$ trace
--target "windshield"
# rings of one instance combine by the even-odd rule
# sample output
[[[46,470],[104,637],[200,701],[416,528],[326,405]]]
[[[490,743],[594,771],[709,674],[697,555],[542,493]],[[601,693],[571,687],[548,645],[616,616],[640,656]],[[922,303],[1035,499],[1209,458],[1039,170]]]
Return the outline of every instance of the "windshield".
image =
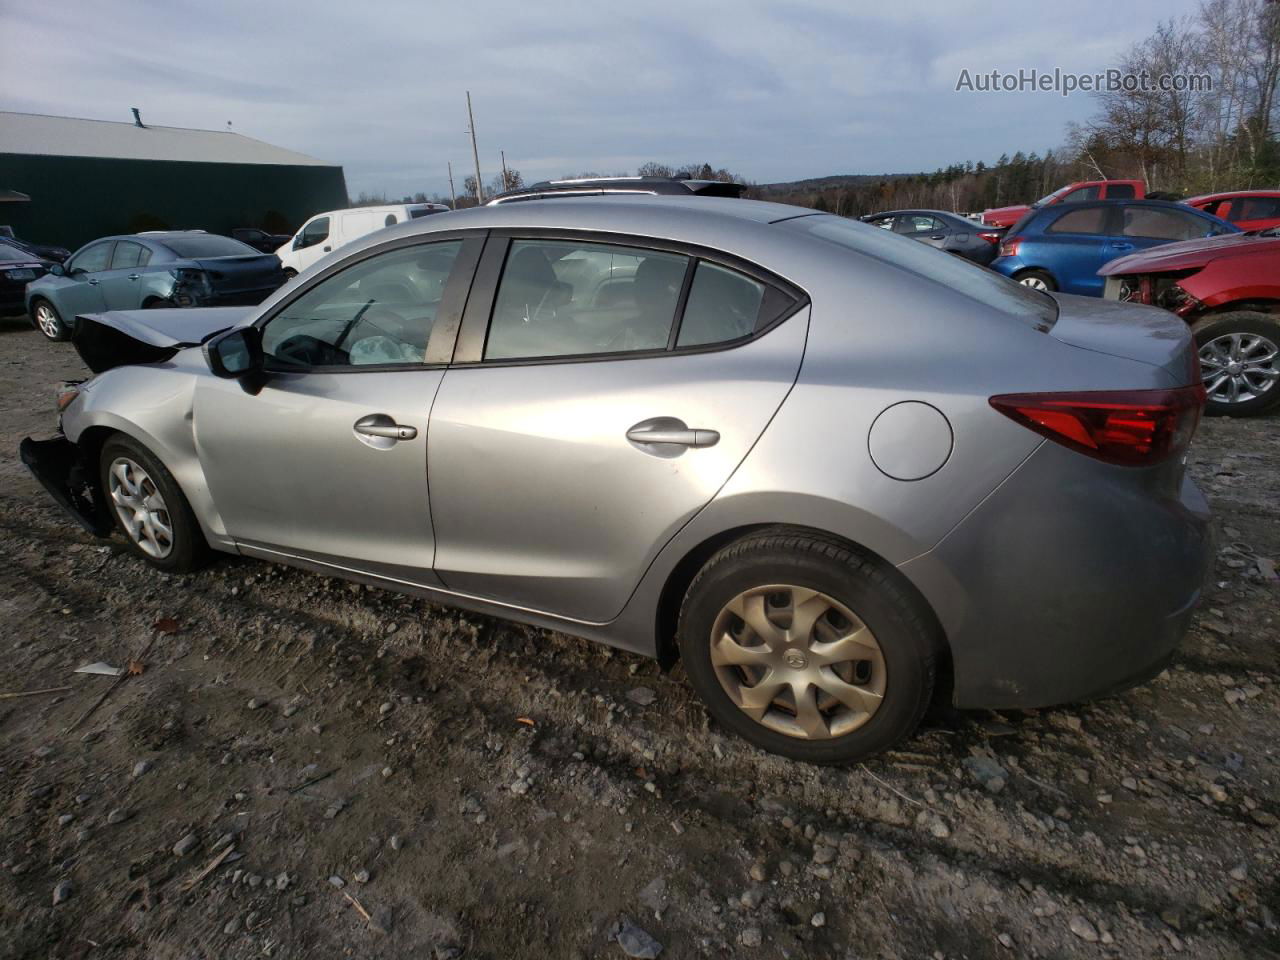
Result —
[[[1057,320],[1057,302],[1048,295],[1031,289],[990,270],[938,250],[915,240],[855,221],[832,215],[810,215],[782,221],[779,225],[785,228],[799,230],[852,251],[875,258],[947,287],[988,307],[1046,331]]]
[[[260,252],[237,240],[219,235],[199,234],[186,237],[164,238],[162,244],[180,257],[196,259],[241,256],[261,256]]]
[[[24,251],[5,243],[0,243],[0,262],[24,262],[33,260],[31,255]]]

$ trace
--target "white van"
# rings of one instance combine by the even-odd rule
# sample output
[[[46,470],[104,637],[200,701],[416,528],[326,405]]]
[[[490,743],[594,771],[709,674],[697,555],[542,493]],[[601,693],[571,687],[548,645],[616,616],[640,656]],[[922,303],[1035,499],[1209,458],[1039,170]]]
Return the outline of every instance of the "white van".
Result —
[[[311,218],[300,228],[290,241],[276,251],[286,275],[290,277],[302,272],[331,251],[353,240],[379,229],[412,219],[448,211],[449,207],[442,204],[424,203],[412,203],[344,209],[322,213]]]

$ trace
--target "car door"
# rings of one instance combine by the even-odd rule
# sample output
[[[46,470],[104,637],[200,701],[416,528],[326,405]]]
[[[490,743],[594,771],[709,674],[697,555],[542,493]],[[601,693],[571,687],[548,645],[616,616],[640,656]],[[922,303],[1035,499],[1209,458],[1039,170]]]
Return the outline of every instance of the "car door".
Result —
[[[1067,293],[1101,296],[1104,284],[1096,272],[1116,254],[1110,252],[1112,239],[1108,235],[1113,220],[1111,207],[1099,203],[1076,209],[1068,203],[1044,229],[1044,238],[1039,245],[1037,266],[1043,266],[1051,272],[1060,290]]]
[[[144,274],[147,270],[153,252],[142,244],[135,241],[121,239],[116,242],[108,270],[99,275],[100,286],[107,310],[128,310],[141,308]]]
[[[304,271],[333,249],[331,238],[331,218],[327,215],[314,218],[305,225],[295,238],[293,246],[296,258],[298,272]]]
[[[97,312],[106,309],[105,299],[101,290],[102,275],[109,267],[114,240],[104,240],[89,245],[78,252],[65,263],[65,274],[56,290],[56,307],[66,323],[70,325],[77,314]]]
[[[895,226],[896,230],[909,238],[917,240],[939,249],[944,249],[951,232],[941,221],[929,214],[917,213],[898,215]]]
[[[453,361],[433,405],[428,442],[428,470],[437,543],[436,572],[449,590],[587,621],[603,622],[617,615],[659,549],[716,494],[760,435],[793,383],[801,362],[808,315],[803,294],[759,269],[726,257],[686,253],[677,244],[626,238],[607,243],[588,235],[556,234],[554,238],[491,235],[472,293]],[[595,275],[573,265],[585,257],[614,257],[633,270],[628,298],[613,285],[604,305],[580,279]]]
[[[326,269],[259,320],[267,366],[267,381],[255,395],[236,382],[203,375],[196,385],[193,411],[195,444],[209,489],[228,535],[249,552],[294,557],[412,583],[433,584],[434,537],[427,488],[427,418],[449,356],[482,237],[432,236],[430,242],[410,237]]]

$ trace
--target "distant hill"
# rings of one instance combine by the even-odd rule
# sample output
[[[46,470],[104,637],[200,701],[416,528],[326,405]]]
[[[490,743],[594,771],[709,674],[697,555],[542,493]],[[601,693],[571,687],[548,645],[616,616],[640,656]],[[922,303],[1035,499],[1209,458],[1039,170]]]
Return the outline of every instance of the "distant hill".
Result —
[[[856,174],[834,175],[777,183],[759,184],[754,187],[760,194],[769,196],[843,189],[850,189],[869,184],[895,180],[924,175],[917,173],[884,173],[880,174]]]

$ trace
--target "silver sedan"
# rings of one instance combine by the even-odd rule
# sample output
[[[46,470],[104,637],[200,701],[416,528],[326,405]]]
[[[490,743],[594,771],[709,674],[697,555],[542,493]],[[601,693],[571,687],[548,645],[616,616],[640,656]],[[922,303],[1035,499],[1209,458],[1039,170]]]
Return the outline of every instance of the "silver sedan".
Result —
[[[256,308],[98,314],[80,318],[74,344],[96,376],[61,395],[61,435],[23,443],[23,458],[55,497],[98,535],[117,527],[144,560],[165,571],[191,571],[217,550],[286,563],[596,640],[683,665],[717,722],[765,749],[810,762],[847,762],[881,751],[910,734],[935,698],[964,707],[1035,707],[1103,695],[1156,674],[1184,634],[1207,568],[1207,504],[1185,473],[1186,453],[1204,402],[1191,338],[1183,322],[1157,309],[1039,293],[943,253],[864,224],[793,207],[730,198],[589,198],[511,204],[442,215],[385,229],[330,255]]]

